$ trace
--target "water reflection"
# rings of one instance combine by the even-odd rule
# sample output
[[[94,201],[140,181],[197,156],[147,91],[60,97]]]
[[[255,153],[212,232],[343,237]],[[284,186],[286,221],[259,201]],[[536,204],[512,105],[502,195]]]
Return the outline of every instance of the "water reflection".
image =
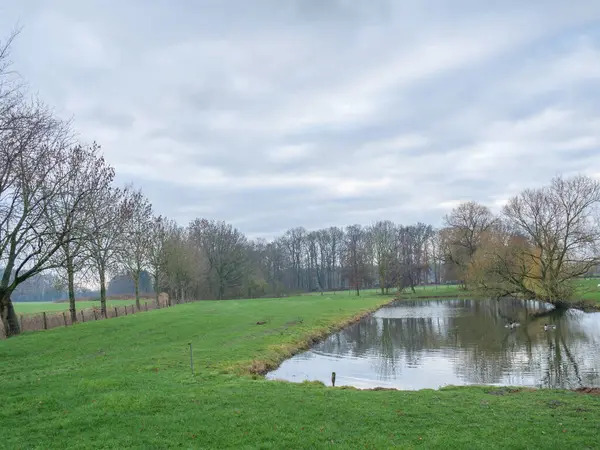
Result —
[[[319,380],[329,385],[332,371],[336,372],[336,385],[349,385],[361,388],[377,386],[405,389],[437,388],[444,385],[482,384],[560,388],[600,387],[600,352],[596,351],[600,342],[600,313],[584,313],[576,310],[554,311],[544,304],[532,301],[508,300],[433,300],[396,303],[385,308],[321,342],[309,351],[287,360],[275,371],[268,374],[268,378],[294,381]],[[520,326],[513,329],[504,327],[510,321],[520,322]],[[555,330],[544,331],[544,323],[557,325]]]

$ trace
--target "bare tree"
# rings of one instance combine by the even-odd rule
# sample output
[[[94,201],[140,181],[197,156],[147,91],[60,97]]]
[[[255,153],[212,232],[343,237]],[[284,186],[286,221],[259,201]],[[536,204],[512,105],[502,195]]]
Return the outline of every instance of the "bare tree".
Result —
[[[90,263],[97,273],[100,287],[101,314],[106,318],[106,281],[107,273],[116,269],[119,260],[122,238],[124,231],[124,214],[123,203],[124,195],[121,189],[110,187],[97,192],[94,201],[95,207],[91,209],[90,224],[94,232],[89,234],[85,244]]]
[[[572,297],[572,280],[587,273],[591,269],[600,263],[600,229],[599,225],[600,189],[600,182],[589,177],[580,175],[569,179],[557,177],[552,180],[549,186],[537,189],[529,189],[517,196],[510,199],[503,209],[503,214],[509,226],[524,238],[519,251],[519,264],[504,264],[504,270],[496,271],[510,286],[516,292],[535,297],[560,305]],[[507,262],[505,258],[498,258],[499,263]]]
[[[368,235],[364,228],[360,225],[351,225],[346,228],[345,238],[345,253],[344,257],[346,263],[347,273],[351,285],[355,290],[358,297],[360,294],[360,290],[363,285],[369,278],[368,255]]]
[[[378,222],[368,230],[371,236],[381,292],[383,294],[389,292],[389,288],[393,285],[393,273],[394,260],[397,253],[397,229],[393,222],[387,220]]]
[[[316,283],[322,295],[323,293],[325,281],[324,280],[325,249],[321,245],[322,242],[326,246],[327,236],[320,231],[314,231],[307,234],[306,239],[306,248],[308,253],[310,276],[311,282],[308,289],[312,288],[312,278],[316,279]]]
[[[497,220],[487,207],[471,201],[463,203],[454,209],[450,214],[445,216],[446,232],[443,236],[446,238],[445,247],[447,252],[445,258],[456,266],[459,270],[464,282],[465,273],[473,256],[479,247],[482,235],[488,231],[493,227]]]
[[[208,265],[208,278],[210,285],[214,287],[214,291],[217,299],[223,299],[227,290],[238,288],[242,285],[244,271],[247,260],[247,254],[245,250],[246,238],[241,232],[225,222],[210,221],[205,219],[196,219],[190,225],[191,238],[202,251],[206,258]]]
[[[125,188],[121,211],[123,223],[123,231],[121,235],[119,254],[119,264],[134,284],[136,306],[138,310],[141,308],[140,300],[139,285],[141,273],[149,266],[153,219],[152,206],[140,189],[134,189],[132,185]]]
[[[11,45],[21,31],[17,29],[11,33],[4,41],[0,41],[0,132],[4,132],[12,130],[15,125],[17,120],[22,119],[30,113],[27,109],[23,109],[25,86],[15,72],[11,70],[11,63],[10,59]]]
[[[58,177],[65,180],[64,186],[59,191],[56,201],[49,205],[52,209],[59,229],[68,229],[68,232],[60,247],[60,251],[55,254],[59,267],[58,274],[65,282],[68,292],[71,319],[73,323],[77,321],[75,298],[75,275],[86,267],[86,259],[85,244],[88,237],[96,231],[92,226],[91,215],[95,204],[96,194],[108,189],[114,177],[114,169],[106,164],[100,153],[100,147],[94,142],[89,148],[78,145],[69,149],[63,162],[57,165]]]
[[[329,254],[331,255],[331,264],[329,268],[329,272],[331,280],[332,287],[341,287],[341,272],[342,256],[345,250],[344,248],[345,242],[345,235],[343,229],[336,227],[331,227],[328,231],[331,237],[330,241],[331,245]]]
[[[416,285],[423,283],[426,279],[428,275],[430,260],[427,252],[433,231],[432,226],[421,223],[414,225],[398,227],[398,243],[397,247],[398,251],[397,261],[394,265],[395,271],[395,279],[400,291],[409,286],[414,293]]]
[[[69,124],[55,119],[47,108],[39,102],[33,104],[21,102],[7,106],[1,103],[0,132],[0,266],[4,267],[0,284],[0,314],[7,336],[18,334],[20,330],[11,300],[11,294],[21,283],[44,270],[56,268],[58,263],[54,256],[68,238],[73,225],[72,218],[78,211],[79,203],[73,204],[71,209],[66,212],[67,218],[57,217],[55,203],[74,174],[71,169],[65,173],[56,169],[65,163],[66,151],[70,142]],[[2,102],[11,101],[13,96],[0,96]]]
[[[437,286],[441,281],[441,277],[443,258],[442,238],[439,230],[433,230],[429,242],[429,253],[434,276],[434,282]]]
[[[289,256],[295,276],[295,288],[300,290],[303,286],[302,281],[302,259],[306,243],[305,241],[306,237],[306,229],[302,227],[297,227],[286,231],[284,238],[289,254]]]
[[[155,299],[157,306],[159,302],[160,284],[161,277],[166,270],[167,262],[167,241],[173,230],[177,227],[176,223],[162,216],[158,216],[153,218],[150,229],[148,251],[148,266],[149,272],[153,280],[153,284],[155,293]]]
[[[204,271],[194,272],[193,268],[198,266],[198,262],[196,257],[200,251],[191,243],[185,228],[174,224],[174,226],[165,229],[166,235],[166,240],[164,244],[164,251],[165,261],[164,270],[161,278],[159,275],[159,283],[165,287],[169,294],[169,305],[174,301],[177,303],[184,300],[189,293],[194,287],[194,282],[195,278],[199,280],[204,275]]]

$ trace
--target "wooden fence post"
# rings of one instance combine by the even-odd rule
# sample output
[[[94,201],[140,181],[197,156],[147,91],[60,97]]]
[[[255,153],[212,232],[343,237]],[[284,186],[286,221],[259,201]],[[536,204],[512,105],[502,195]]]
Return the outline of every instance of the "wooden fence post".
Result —
[[[118,311],[117,307],[114,307],[115,315],[115,317],[118,317]]]
[[[126,304],[124,308],[125,312],[125,315],[127,315],[127,306]]]
[[[148,303],[145,303],[145,310],[147,313],[148,309]]]
[[[97,318],[97,314],[96,309],[93,309],[94,319],[95,321],[99,320]]]
[[[19,322],[20,328],[23,332],[23,315],[20,315],[19,318]]]
[[[85,323],[84,311],[82,311],[84,310],[80,311],[81,315],[82,324],[83,323]]]
[[[43,314],[43,322],[44,330],[47,330],[47,319],[46,312],[41,313]]]
[[[63,314],[64,326],[67,326],[67,321],[66,314],[65,312],[61,313]]]

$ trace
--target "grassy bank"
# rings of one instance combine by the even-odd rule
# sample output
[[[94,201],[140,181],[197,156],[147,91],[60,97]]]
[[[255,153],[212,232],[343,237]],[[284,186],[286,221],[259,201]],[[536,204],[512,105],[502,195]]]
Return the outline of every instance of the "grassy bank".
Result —
[[[600,418],[600,398],[566,391],[509,391],[476,387],[409,392],[393,391],[361,391],[317,385],[267,381],[249,374],[259,366],[272,365],[317,337],[391,300],[371,293],[357,298],[351,295],[307,296],[279,299],[194,303],[161,310],[29,334],[0,342],[0,380],[2,392],[0,447],[13,449],[90,448],[192,448],[231,449],[330,448],[594,448],[599,443],[594,426]],[[190,375],[188,342],[193,344],[196,376]]]

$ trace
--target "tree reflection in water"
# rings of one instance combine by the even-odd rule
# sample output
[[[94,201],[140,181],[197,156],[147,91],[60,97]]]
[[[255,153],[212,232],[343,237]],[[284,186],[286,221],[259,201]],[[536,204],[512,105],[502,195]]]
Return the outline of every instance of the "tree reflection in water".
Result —
[[[267,377],[292,380],[315,379],[328,383],[332,370],[337,373],[337,385],[353,385],[358,387],[389,386],[405,389],[435,388],[448,384],[487,384],[559,388],[600,387],[600,352],[595,351],[600,343],[600,313],[585,313],[573,310],[555,311],[537,301],[505,300],[441,300],[402,302],[391,305],[330,337],[310,350],[285,362]],[[514,329],[504,327],[512,319],[521,325]],[[557,325],[555,330],[544,331],[544,323]]]

